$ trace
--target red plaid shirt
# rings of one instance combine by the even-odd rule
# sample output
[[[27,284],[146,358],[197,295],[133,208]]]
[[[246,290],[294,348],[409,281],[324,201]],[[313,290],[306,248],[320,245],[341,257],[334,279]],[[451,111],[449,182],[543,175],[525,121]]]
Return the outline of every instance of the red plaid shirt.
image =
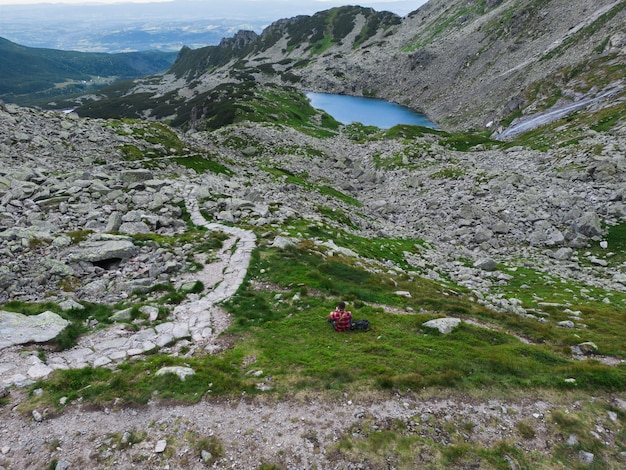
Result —
[[[344,311],[336,310],[330,313],[329,319],[333,324],[336,331],[346,331],[350,330],[350,326],[352,317],[351,311]]]

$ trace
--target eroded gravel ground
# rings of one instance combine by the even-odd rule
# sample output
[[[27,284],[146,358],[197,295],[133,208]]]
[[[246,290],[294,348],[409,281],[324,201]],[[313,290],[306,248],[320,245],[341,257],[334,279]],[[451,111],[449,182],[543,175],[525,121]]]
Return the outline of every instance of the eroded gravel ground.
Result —
[[[537,396],[509,400],[472,398],[459,393],[441,397],[396,394],[373,398],[352,396],[347,392],[321,396],[301,396],[278,400],[269,396],[205,399],[194,405],[151,404],[142,408],[94,410],[80,404],[69,404],[62,415],[45,417],[39,422],[14,408],[25,397],[18,389],[10,395],[11,403],[0,408],[0,465],[6,469],[50,468],[50,463],[56,461],[56,468],[126,468],[149,469],[204,468],[249,469],[259,468],[264,463],[287,469],[309,469],[446,468],[440,454],[441,446],[464,443],[491,448],[503,441],[527,454],[546,457],[559,445],[573,442],[571,434],[559,432],[550,416],[555,409],[568,413],[578,413],[591,402],[604,401],[618,406],[624,403],[617,397],[592,398],[581,400],[565,397],[547,400]],[[409,451],[411,463],[401,463],[392,448],[382,448],[372,459],[338,444],[348,438],[354,442],[365,441],[368,435],[390,429],[401,435],[423,438]],[[620,421],[616,413],[600,412],[593,431],[609,452],[626,462],[617,450],[615,438]],[[520,437],[520,421],[534,429],[534,437]],[[210,448],[208,442],[218,442],[222,451],[209,456],[203,447]],[[510,468],[519,468],[513,456],[506,455]],[[207,462],[202,460],[202,449]]]

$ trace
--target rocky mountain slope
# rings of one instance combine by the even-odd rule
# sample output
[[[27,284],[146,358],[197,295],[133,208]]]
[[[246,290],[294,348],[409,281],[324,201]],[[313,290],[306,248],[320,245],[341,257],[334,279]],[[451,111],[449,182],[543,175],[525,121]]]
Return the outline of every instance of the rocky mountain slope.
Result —
[[[138,82],[130,88],[110,90],[98,97],[101,103],[86,105],[78,111],[86,115],[150,116],[159,119],[176,117],[179,122],[190,122],[189,110],[182,105],[191,101],[201,110],[209,91],[221,84],[251,80],[261,83],[271,81],[294,86],[300,89],[380,97],[421,110],[445,129],[497,129],[500,125],[508,126],[513,119],[563,107],[574,102],[601,96],[611,89],[610,97],[595,102],[594,107],[608,107],[624,94],[625,3],[613,0],[570,2],[559,0],[528,2],[523,5],[514,0],[494,1],[457,1],[433,0],[404,18],[388,13],[355,7],[348,7],[277,21],[260,34],[243,31],[215,46],[196,50],[184,49],[172,69],[165,75]],[[121,96],[130,101],[124,108],[105,101]]]
[[[324,116],[311,110],[308,125],[298,129],[269,121],[234,123],[216,130],[184,133],[155,122],[95,120],[4,105],[0,113],[2,128],[0,190],[0,302],[8,309],[24,310],[30,304],[79,313],[78,344],[58,353],[58,342],[4,345],[0,353],[0,378],[4,387],[27,386],[69,368],[123,368],[153,357],[196,357],[225,348],[218,335],[230,322],[208,299],[219,287],[237,287],[224,276],[246,268],[225,258],[241,241],[207,257],[206,246],[213,246],[211,233],[195,230],[204,218],[225,234],[233,224],[260,234],[259,245],[279,248],[303,242],[318,256],[340,257],[397,279],[430,279],[449,295],[459,296],[507,317],[545,328],[573,331],[564,355],[572,360],[590,355],[596,365],[608,364],[619,373],[623,359],[609,346],[588,341],[597,332],[591,312],[603,305],[616,312],[626,308],[626,261],[624,257],[624,136],[586,130],[573,145],[544,149],[486,141],[470,144],[471,137],[401,128],[377,134],[358,126],[319,128]],[[563,445],[560,431],[549,426],[566,405],[559,399],[538,405],[533,395],[494,402],[453,394],[449,401],[426,402],[410,396],[389,400],[345,395],[346,413],[310,402],[321,422],[293,422],[292,402],[220,405],[207,400],[185,411],[160,405],[138,410],[128,419],[123,408],[115,412],[82,410],[81,399],[62,399],[60,417],[32,403],[17,389],[3,387],[3,428],[1,465],[10,468],[55,465],[105,468],[132,463],[139,468],[152,468],[152,464],[246,469],[269,460],[282,469],[316,464],[329,469],[358,464],[374,469],[375,452],[356,456],[337,451],[336,440],[362,425],[374,433],[400,420],[412,436],[440,435],[437,447],[454,438],[440,430],[454,427],[492,450],[521,431],[538,438],[523,445],[548,460],[555,457],[541,442]],[[421,248],[371,259],[341,244],[346,234],[381,240],[421,239]],[[570,435],[570,449],[581,449],[568,462],[620,462],[619,439],[611,437],[604,452],[579,443],[580,432]],[[291,416],[293,440],[285,440],[280,419],[264,421],[262,434],[246,434],[235,443],[231,434],[260,415]],[[593,418],[601,421],[605,408],[619,409],[620,392],[604,396]],[[420,291],[396,289],[396,295],[420,305]],[[85,427],[101,413],[107,414],[106,427],[88,432]],[[602,427],[619,436],[621,419],[616,418]],[[518,415],[493,413],[493,408],[527,410]],[[424,462],[441,463],[441,456],[420,453]],[[207,405],[212,410],[209,421],[186,416],[201,415]],[[202,213],[186,223],[196,201]],[[271,390],[272,382],[259,379],[260,390]],[[499,324],[483,320],[476,323],[487,330]],[[506,422],[495,436],[490,422]],[[410,453],[410,462],[396,468],[413,468],[416,456]],[[36,429],[33,439],[23,439],[30,427]],[[71,440],[66,431],[86,437]],[[403,313],[416,314],[409,305]],[[470,325],[472,316],[460,315]],[[183,367],[178,374],[194,373]],[[204,274],[204,264],[214,275]]]
[[[471,2],[465,21],[452,14],[462,3],[433,2],[406,19],[352,7],[279,22],[259,36],[244,32],[212,49],[184,52],[170,73],[112,92],[111,101],[87,104],[81,109],[110,115],[115,108],[146,119],[104,119],[0,105],[0,467],[5,468],[470,468],[623,467],[626,424],[623,312],[626,307],[626,133],[621,92],[537,128],[502,142],[480,133],[455,133],[402,125],[385,131],[356,124],[344,126],[310,106],[298,88],[283,86],[317,80],[326,91],[343,82],[339,69],[360,80],[384,79],[374,51],[415,40],[403,27],[423,15],[431,19],[420,31],[436,63],[444,57],[427,38],[454,38],[453,32],[504,12],[511,2]],[[376,325],[372,332],[340,337],[322,328],[328,307],[343,297]],[[617,91],[623,68],[610,50],[560,84],[602,75]],[[530,114],[556,106],[557,81],[549,80],[518,104]],[[534,4],[545,17],[579,9],[554,1]],[[622,14],[618,4],[606,4],[605,26]],[[446,98],[432,96],[434,110],[450,107]],[[602,15],[596,2],[587,18],[593,25]],[[398,49],[393,53],[409,61],[412,53]],[[360,68],[345,68],[358,57]],[[508,20],[528,10],[518,7]],[[305,21],[309,29],[292,28]]]

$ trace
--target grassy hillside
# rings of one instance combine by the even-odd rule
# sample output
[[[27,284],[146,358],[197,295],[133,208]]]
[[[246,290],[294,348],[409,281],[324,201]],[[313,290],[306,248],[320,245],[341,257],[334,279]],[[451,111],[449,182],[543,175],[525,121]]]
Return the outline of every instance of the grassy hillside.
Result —
[[[175,60],[176,54],[156,51],[110,54],[77,52],[25,47],[0,38],[0,61],[3,65],[0,71],[0,99],[21,104],[29,104],[44,100],[49,101],[61,96],[87,92],[99,88],[116,80],[136,78],[166,70]]]

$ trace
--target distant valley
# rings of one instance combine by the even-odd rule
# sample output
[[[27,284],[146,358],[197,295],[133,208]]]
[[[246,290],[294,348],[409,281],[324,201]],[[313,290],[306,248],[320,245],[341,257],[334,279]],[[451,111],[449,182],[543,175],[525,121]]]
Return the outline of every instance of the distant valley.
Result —
[[[99,53],[89,53],[25,47],[0,38],[0,61],[3,65],[0,75],[0,99],[25,105],[37,105],[48,106],[55,100],[88,93],[119,80],[136,78],[164,71],[171,66],[177,56],[176,52],[153,51],[111,54]]]
[[[177,21],[160,19],[148,20],[123,21],[86,18],[70,24],[65,20],[53,20],[37,25],[17,23],[3,26],[1,35],[15,42],[33,47],[90,52],[113,53],[155,50],[170,52],[176,52],[184,46],[195,48],[218,44],[223,37],[231,36],[241,29],[251,29],[260,31],[264,25],[264,21],[244,21],[236,19],[196,20]]]

